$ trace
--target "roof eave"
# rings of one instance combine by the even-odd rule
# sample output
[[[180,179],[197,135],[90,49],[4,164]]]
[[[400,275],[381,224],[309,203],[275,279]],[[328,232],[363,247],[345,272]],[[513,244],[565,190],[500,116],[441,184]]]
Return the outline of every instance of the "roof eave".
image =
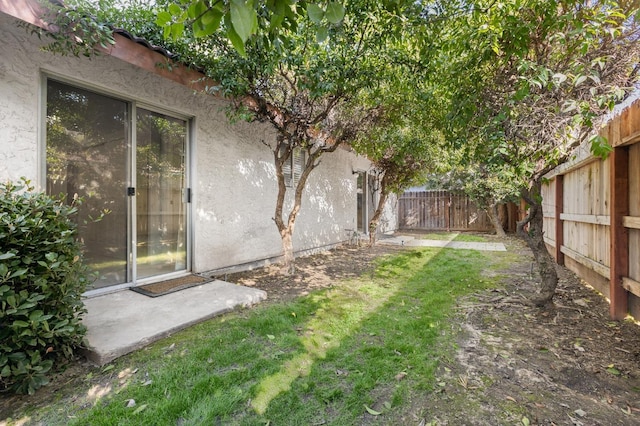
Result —
[[[207,78],[204,74],[172,60],[162,53],[114,31],[115,44],[106,49],[98,48],[97,52],[111,56],[194,90],[201,91],[216,84]],[[51,12],[42,1],[34,0],[0,0],[0,12],[17,19],[44,29],[48,31],[55,30],[47,21],[47,16]]]

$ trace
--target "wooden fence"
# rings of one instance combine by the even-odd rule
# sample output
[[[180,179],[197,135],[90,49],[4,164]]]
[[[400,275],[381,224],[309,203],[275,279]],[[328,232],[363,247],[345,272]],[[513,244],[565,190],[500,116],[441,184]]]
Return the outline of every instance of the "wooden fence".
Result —
[[[420,192],[405,192],[398,200],[399,229],[469,231],[490,231],[494,229],[488,216],[485,211],[477,207],[467,196],[455,194],[448,191],[424,191]]]
[[[586,146],[581,148],[574,161],[560,166],[547,176],[550,180],[543,188],[543,198],[545,242],[558,263],[566,266],[610,299],[610,314],[613,319],[623,319],[629,312],[636,318],[640,318],[640,98],[627,107],[600,131],[600,135],[605,136],[613,147],[613,153],[605,160],[593,157]]]

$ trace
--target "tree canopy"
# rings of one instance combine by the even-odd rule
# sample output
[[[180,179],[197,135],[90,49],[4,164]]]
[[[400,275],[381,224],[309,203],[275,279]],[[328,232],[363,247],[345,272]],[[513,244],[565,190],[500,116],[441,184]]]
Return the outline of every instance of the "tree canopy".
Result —
[[[110,3],[104,0],[89,12],[100,22],[124,28],[155,43],[164,45],[178,56],[179,60],[199,68],[215,83],[206,88],[209,93],[226,97],[232,102],[228,112],[232,118],[269,123],[276,130],[276,141],[266,143],[273,155],[277,179],[278,195],[273,219],[282,238],[286,264],[289,271],[293,262],[292,236],[297,215],[301,208],[303,191],[309,175],[319,164],[323,156],[336,150],[343,143],[370,139],[362,136],[373,132],[380,123],[391,124],[402,119],[397,106],[407,103],[398,89],[411,94],[414,90],[409,84],[407,67],[411,62],[411,40],[406,37],[407,18],[416,6],[413,2],[356,0],[341,3],[269,2],[244,2],[255,7],[241,16],[253,15],[251,32],[237,34],[239,22],[236,2],[190,2],[156,1],[155,10],[136,0],[131,1],[122,9],[123,2]],[[285,173],[295,167],[292,162],[302,162],[295,180],[288,178]],[[273,11],[286,3],[287,19],[281,21]],[[411,124],[408,131],[415,133],[415,125]],[[237,35],[242,36],[242,44],[237,42]]]
[[[544,175],[568,159],[578,145],[589,140],[593,154],[604,156],[610,149],[605,139],[594,135],[593,131],[603,117],[633,89],[638,77],[639,46],[637,21],[632,2],[596,1],[558,1],[540,0],[482,1],[449,3],[447,7],[451,18],[443,26],[436,64],[441,71],[432,75],[446,76],[439,80],[439,86],[449,95],[448,134],[453,140],[465,145],[472,163],[479,162],[494,174],[507,169],[529,207],[528,215],[519,225],[520,233],[536,255],[542,279],[541,295],[535,302],[543,304],[550,301],[558,279],[543,240],[541,187]]]
[[[278,207],[274,218],[286,248],[293,229],[306,179],[324,154],[347,142],[370,158],[382,175],[383,193],[402,190],[441,164],[466,172],[466,176],[479,176],[483,184],[469,189],[488,199],[501,200],[518,190],[530,206],[527,218],[520,225],[521,233],[538,258],[542,276],[549,279],[541,301],[548,301],[556,285],[543,244],[540,189],[543,176],[570,157],[574,148],[589,139],[595,155],[606,155],[609,149],[607,141],[590,133],[602,117],[634,88],[637,81],[639,56],[637,0],[455,0],[451,1],[365,0],[321,1],[267,0],[158,0],[152,8],[140,0],[103,0],[87,8],[87,2],[73,1],[98,18],[91,26],[80,15],[70,15],[83,23],[81,33],[89,35],[105,31],[104,22],[130,30],[177,53],[181,61],[200,68],[217,84],[207,90],[233,99],[232,116],[271,123],[278,135],[275,145],[271,145],[278,176]],[[281,170],[298,150],[306,151],[304,171],[294,191],[294,207],[285,215],[282,209],[288,189]],[[104,43],[105,37],[87,36],[88,43]]]

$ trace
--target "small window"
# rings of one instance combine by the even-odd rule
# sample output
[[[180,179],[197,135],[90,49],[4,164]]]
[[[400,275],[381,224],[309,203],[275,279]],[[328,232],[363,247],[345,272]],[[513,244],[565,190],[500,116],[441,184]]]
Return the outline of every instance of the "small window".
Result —
[[[300,148],[294,148],[291,156],[288,160],[283,166],[283,172],[286,186],[291,187],[295,186],[299,181],[303,171],[305,167],[305,151]]]

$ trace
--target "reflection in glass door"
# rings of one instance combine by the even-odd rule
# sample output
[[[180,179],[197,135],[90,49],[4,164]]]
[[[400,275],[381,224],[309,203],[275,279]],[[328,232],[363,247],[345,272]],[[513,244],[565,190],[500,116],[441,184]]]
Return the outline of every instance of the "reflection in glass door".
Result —
[[[358,172],[357,177],[357,230],[362,233],[367,233],[367,217],[366,186],[366,176],[367,176],[365,172]]]
[[[136,277],[140,279],[186,269],[187,260],[186,243],[186,206],[183,194],[185,186],[185,153],[187,130],[186,121],[138,108],[136,125]]]
[[[46,128],[46,185],[48,194],[65,194],[70,204],[77,195],[83,200],[78,213],[79,238],[83,241],[86,262],[97,277],[92,289],[118,285],[128,286],[141,279],[187,270],[187,207],[185,197],[185,158],[187,135],[187,121],[138,108],[134,117],[130,112],[136,109],[134,104],[48,79],[47,83]]]
[[[128,212],[126,192],[127,180],[129,135],[128,114],[128,103],[51,80],[47,84],[46,139],[46,192],[53,195],[65,194],[69,203],[77,196],[82,199],[78,212],[79,235],[84,246],[85,261],[98,276],[93,288],[104,287],[128,282],[131,278],[127,262],[128,254],[127,222]],[[105,213],[101,221],[95,221]]]

